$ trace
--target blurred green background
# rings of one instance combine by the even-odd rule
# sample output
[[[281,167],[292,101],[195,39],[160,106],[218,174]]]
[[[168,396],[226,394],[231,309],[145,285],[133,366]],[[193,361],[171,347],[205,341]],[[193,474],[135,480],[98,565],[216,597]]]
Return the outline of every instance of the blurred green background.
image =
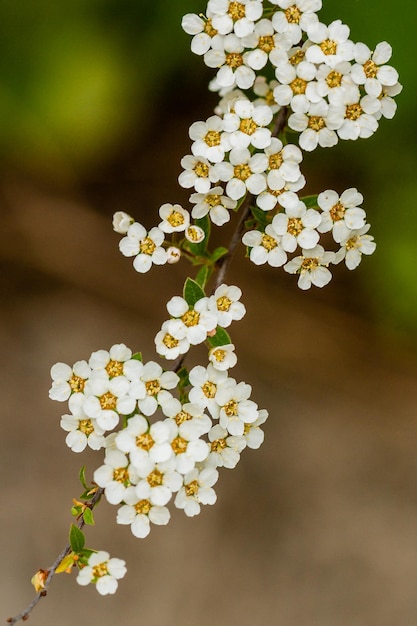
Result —
[[[140,198],[155,198],[155,205],[147,209],[157,210],[158,195],[143,187],[153,183],[151,165],[145,176],[140,177],[140,158],[147,150],[162,166],[158,174],[159,186],[169,185],[168,178],[177,178],[180,156],[189,150],[186,133],[169,145],[164,141],[164,131],[171,122],[183,130],[193,121],[209,115],[216,98],[205,90],[211,73],[189,50],[189,38],[179,26],[182,13],[204,11],[205,2],[189,0],[156,0],[145,4],[136,0],[62,0],[59,4],[48,0],[3,0],[0,6],[0,151],[2,178],[18,175],[71,196],[75,190],[100,210],[111,212],[121,200],[133,210]],[[351,39],[366,42],[372,49],[379,41],[388,40],[394,48],[392,63],[399,71],[404,90],[398,98],[398,112],[393,121],[382,120],[379,132],[368,141],[343,142],[330,151],[321,150],[306,158],[305,170],[309,181],[309,191],[318,192],[333,185],[340,191],[346,186],[356,186],[365,194],[365,205],[379,245],[377,255],[367,260],[354,280],[365,282],[375,321],[417,336],[417,282],[415,278],[417,217],[414,206],[417,151],[415,147],[417,77],[414,44],[417,10],[412,0],[398,0],[395,5],[367,3],[359,0],[343,3],[329,0],[320,14],[323,21],[339,18],[351,26]],[[178,199],[186,196],[179,190]]]

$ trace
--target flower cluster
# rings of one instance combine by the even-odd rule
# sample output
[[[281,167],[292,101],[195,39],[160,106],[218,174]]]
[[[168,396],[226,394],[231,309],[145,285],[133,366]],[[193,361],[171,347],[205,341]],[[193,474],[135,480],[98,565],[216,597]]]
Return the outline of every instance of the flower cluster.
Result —
[[[245,447],[256,449],[263,443],[262,426],[269,414],[251,399],[251,386],[228,375],[237,362],[235,347],[227,329],[246,314],[239,287],[223,283],[226,265],[240,239],[254,265],[268,264],[298,276],[298,285],[302,290],[327,285],[332,276],[329,266],[343,262],[350,271],[375,250],[360,192],[354,186],[339,193],[331,188],[311,197],[298,195],[307,182],[300,168],[304,151],[333,146],[341,139],[356,139],[374,134],[381,117],[391,118],[395,112],[394,96],[401,91],[396,70],[388,65],[392,49],[384,41],[373,50],[349,39],[349,28],[337,20],[326,26],[318,18],[322,0],[208,0],[206,16],[190,14],[183,17],[183,29],[193,36],[191,47],[216,74],[209,87],[221,96],[213,116],[190,125],[191,153],[182,158],[179,184],[190,191],[190,210],[168,202],[159,208],[160,223],[149,230],[121,210],[113,216],[113,229],[123,236],[118,246],[123,256],[132,257],[135,270],[144,274],[153,266],[176,262],[183,256],[199,269],[195,277],[186,279],[182,295],[171,296],[166,305],[169,315],[154,338],[156,354],[173,364],[169,370],[120,344],[92,353],[89,359],[76,362],[73,367],[59,362],[51,368],[50,399],[68,403],[69,412],[60,418],[68,446],[77,454],[87,448],[104,451],[104,459],[94,472],[94,491],[118,507],[117,523],[129,526],[134,537],[143,538],[150,534],[151,524],[166,525],[170,518],[169,503],[191,517],[200,513],[201,506],[215,504],[219,468],[235,468]],[[74,530],[74,552],[84,559],[77,581],[81,584],[95,583],[100,594],[113,593],[125,571],[124,562],[103,552],[82,551],[83,542]],[[229,246],[209,250],[211,225],[222,227],[239,211],[241,216]],[[207,347],[207,360],[189,369],[184,363],[188,351],[202,343]],[[75,514],[86,512],[78,503]],[[207,286],[218,271],[210,291]]]

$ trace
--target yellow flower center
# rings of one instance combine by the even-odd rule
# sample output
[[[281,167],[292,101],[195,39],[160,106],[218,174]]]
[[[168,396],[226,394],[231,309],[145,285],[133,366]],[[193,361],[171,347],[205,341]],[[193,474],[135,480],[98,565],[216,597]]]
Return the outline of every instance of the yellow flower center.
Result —
[[[212,23],[212,21],[209,17],[206,22],[204,28],[204,32],[210,36],[210,37],[214,37],[218,32],[217,30],[213,28]]]
[[[151,396],[155,396],[156,395],[161,391],[161,387],[160,383],[158,379],[154,380],[145,382],[146,391],[147,395]]]
[[[289,23],[294,24],[298,24],[300,20],[302,14],[301,12],[296,5],[292,5],[285,10],[285,15],[288,22]]]
[[[323,53],[328,56],[329,55],[335,55],[337,51],[337,44],[335,41],[327,39],[323,41],[320,45],[320,47]]]
[[[175,454],[178,455],[183,453],[187,451],[188,441],[179,436],[178,436],[171,442],[171,446]]]
[[[146,433],[141,435],[137,436],[135,442],[137,447],[146,451],[149,451],[153,446],[155,442],[154,441],[152,437],[149,433]]]
[[[329,213],[331,218],[334,222],[339,221],[343,219],[345,214],[345,207],[339,201],[338,203],[334,205],[331,209]]]
[[[211,451],[214,452],[219,452],[227,447],[226,439],[217,439],[211,443]]]
[[[252,173],[249,166],[246,164],[239,164],[234,167],[234,177],[240,180],[245,181],[250,177]]]
[[[277,242],[273,237],[269,235],[264,233],[262,237],[261,245],[268,251],[270,251],[277,247]]]
[[[172,227],[178,227],[183,225],[185,221],[184,215],[178,211],[173,210],[170,214],[167,219],[167,220]]]
[[[305,56],[305,52],[302,50],[298,50],[298,51],[294,53],[290,58],[289,56],[289,62],[294,66],[298,65],[298,64],[304,60]]]
[[[139,514],[148,515],[152,507],[151,503],[148,500],[144,499],[135,504],[134,508],[135,508],[137,514]]]
[[[156,245],[151,238],[147,237],[140,242],[140,251],[142,254],[151,255],[153,254],[156,248]]]
[[[94,427],[90,418],[85,420],[80,420],[79,425],[79,430],[87,436],[87,437],[94,432]]]
[[[211,147],[215,146],[220,145],[221,141],[221,133],[217,131],[211,130],[205,135],[204,140],[207,145]]]
[[[324,118],[319,116],[312,116],[309,118],[308,127],[317,132],[324,128],[326,126]]]
[[[358,103],[355,104],[347,105],[346,110],[345,117],[350,120],[354,121],[361,117],[363,113],[362,106]]]
[[[199,489],[199,484],[197,480],[193,481],[187,485],[185,485],[185,492],[187,497],[191,497],[197,494],[197,493]]]
[[[319,262],[317,258],[304,258],[301,267],[302,270],[310,271],[318,267],[319,266]]]
[[[215,397],[217,390],[217,385],[210,381],[208,381],[202,386],[202,390],[204,394],[207,398],[212,399]]]
[[[303,229],[303,225],[301,219],[299,218],[290,218],[288,221],[287,230],[290,234],[296,237],[297,236],[301,233]]]
[[[222,296],[217,299],[216,303],[217,305],[217,309],[220,311],[229,311],[231,304],[232,306],[232,301],[226,296]]]
[[[235,69],[243,65],[243,63],[244,63],[242,54],[238,53],[230,53],[226,54],[226,64],[233,69]]]
[[[232,399],[222,407],[228,417],[237,416],[238,414],[238,403],[234,400]]]
[[[329,88],[335,88],[340,86],[342,82],[343,75],[340,73],[334,70],[330,72],[326,78],[326,82]]]
[[[107,563],[100,563],[92,568],[92,572],[93,580],[96,579],[100,578],[104,576],[108,575]]]
[[[110,378],[123,375],[123,362],[112,360],[111,359],[107,365],[106,365],[105,369]]]
[[[279,152],[269,156],[269,167],[271,170],[274,169],[279,169],[283,162],[282,150],[281,152]]]
[[[228,13],[233,20],[234,21],[236,21],[245,17],[246,13],[244,4],[234,1],[235,2],[230,2],[229,6]]]
[[[193,309],[190,309],[190,310],[183,314],[181,318],[185,326],[190,327],[197,326],[200,320],[200,314]]]
[[[178,346],[179,342],[179,340],[178,340],[173,337],[168,333],[167,332],[162,340],[164,344],[168,349],[172,349]]]
[[[269,53],[275,48],[275,44],[274,37],[272,36],[261,36],[259,39],[258,44],[258,48],[267,53]]]
[[[192,415],[185,411],[180,411],[175,417],[176,424],[179,426],[184,422],[192,419]]]
[[[227,354],[225,350],[219,348],[212,352],[212,354],[217,362],[223,362]]]
[[[106,392],[106,393],[102,395],[99,399],[100,405],[103,410],[113,410],[116,408],[117,402],[117,397],[115,396],[110,392]]]
[[[293,80],[290,84],[290,86],[294,94],[298,95],[300,94],[304,94],[306,90],[307,85],[307,81],[297,77],[297,78]]]
[[[148,483],[152,488],[163,484],[163,480],[164,474],[158,470],[156,468],[154,471],[150,473],[147,477],[147,481]]]
[[[364,71],[367,78],[375,78],[379,69],[375,62],[371,60],[368,60],[363,66]]]
[[[72,392],[77,393],[81,393],[84,389],[86,381],[86,380],[78,376],[74,375],[68,381]]]
[[[126,486],[130,484],[128,468],[124,467],[120,468],[114,469],[113,474],[113,480],[122,484]]]
[[[221,195],[217,194],[210,194],[208,195],[207,195],[204,201],[211,207],[213,207],[219,205],[221,200]]]
[[[196,175],[200,178],[207,178],[209,174],[209,166],[206,164],[202,162],[198,162],[193,169]]]
[[[244,118],[246,119],[242,119],[239,128],[240,131],[248,135],[252,135],[257,129],[258,128],[256,123],[254,122],[252,118]]]

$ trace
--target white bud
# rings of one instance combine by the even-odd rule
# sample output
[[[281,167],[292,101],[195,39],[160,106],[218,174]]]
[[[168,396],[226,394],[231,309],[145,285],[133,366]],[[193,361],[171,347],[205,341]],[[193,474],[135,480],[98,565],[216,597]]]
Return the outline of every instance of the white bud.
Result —
[[[200,243],[204,240],[205,236],[205,234],[202,228],[198,226],[192,225],[194,226],[189,226],[185,232],[185,235],[186,239],[192,243],[196,244]]]
[[[167,263],[172,264],[176,263],[180,260],[181,256],[181,250],[174,246],[172,246],[167,249]]]
[[[120,234],[126,234],[130,225],[134,223],[134,219],[128,214],[122,211],[119,211],[114,214],[113,219],[113,230]]]

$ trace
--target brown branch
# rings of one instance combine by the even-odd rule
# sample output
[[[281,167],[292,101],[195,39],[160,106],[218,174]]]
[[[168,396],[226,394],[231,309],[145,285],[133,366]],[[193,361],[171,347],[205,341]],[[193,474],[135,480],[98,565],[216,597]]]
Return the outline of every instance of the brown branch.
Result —
[[[47,595],[47,591],[50,585],[58,567],[64,558],[72,551],[69,542],[58,556],[52,565],[46,570],[48,574],[44,582],[43,589],[38,592],[30,604],[16,616],[7,618],[6,622],[9,624],[14,624],[21,620],[25,621],[28,619],[31,612],[42,598]],[[87,505],[88,508],[93,509],[99,501],[104,492],[103,488],[99,488],[91,500]],[[80,530],[85,526],[85,522],[82,516],[76,525]]]

